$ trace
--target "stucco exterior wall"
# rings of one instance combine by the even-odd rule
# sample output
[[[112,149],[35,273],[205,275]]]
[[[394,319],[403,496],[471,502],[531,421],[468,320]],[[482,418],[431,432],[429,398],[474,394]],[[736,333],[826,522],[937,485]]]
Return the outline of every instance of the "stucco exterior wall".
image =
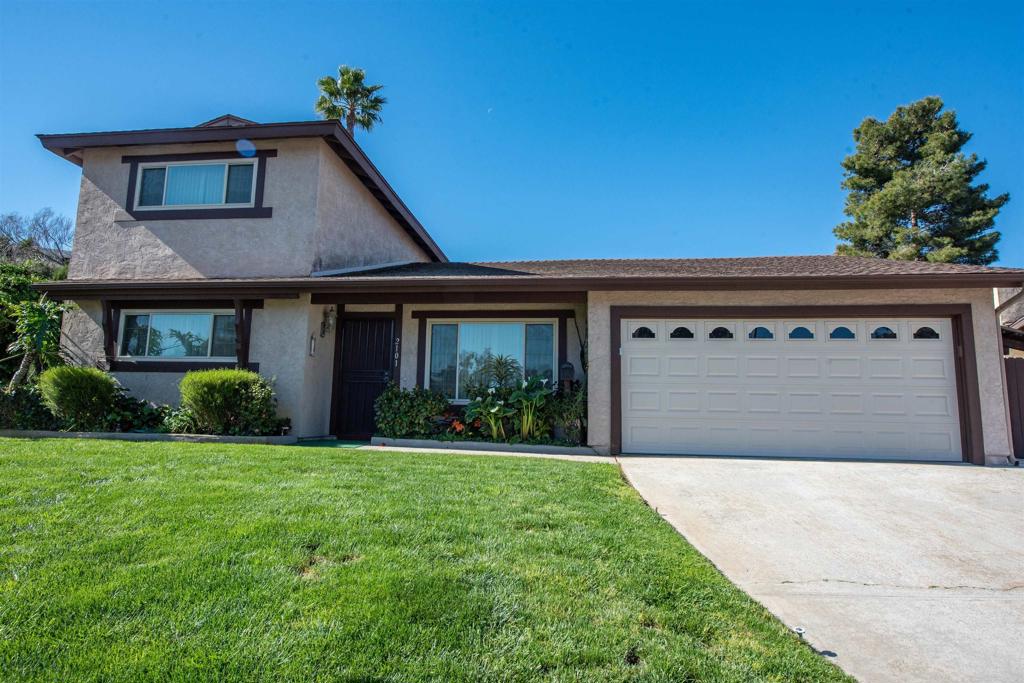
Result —
[[[958,303],[971,305],[981,404],[983,440],[987,458],[1004,458],[1012,452],[1009,439],[999,329],[993,309],[991,289],[905,289],[901,290],[876,290],[736,291],[629,292],[595,291],[588,293],[589,365],[588,398],[589,412],[588,433],[589,445],[606,454],[611,446],[611,379],[610,306],[692,306],[823,305],[917,304]]]
[[[459,311],[538,310],[574,310],[576,315],[576,325],[571,319],[567,321],[567,360],[573,364],[576,369],[576,378],[582,380],[585,376],[581,360],[580,334],[586,339],[587,313],[585,304],[412,304],[403,306],[401,365],[400,371],[401,375],[400,384],[403,388],[416,387],[417,376],[418,332],[419,320],[412,317],[413,312],[418,310],[439,311],[451,311],[454,318]]]
[[[69,279],[164,279],[307,276],[316,269],[429,259],[325,143],[317,138],[258,140],[256,149],[276,149],[278,156],[267,159],[264,205],[274,210],[271,218],[164,220],[134,220],[126,211],[130,165],[121,161],[123,155],[234,151],[231,143],[218,143],[85,149],[74,245],[69,271]]]
[[[268,158],[264,205],[273,208],[272,218],[248,219],[156,220],[135,221],[125,210],[130,164],[120,162],[123,155],[234,151],[231,143],[85,149],[74,246],[68,278],[127,279],[149,278],[162,279],[281,276],[308,276],[313,262],[320,147],[326,144],[317,139],[259,140],[257,149],[277,149],[278,157]]]
[[[250,355],[251,362],[258,363],[260,374],[273,380],[281,414],[292,419],[292,433],[301,437],[328,435],[334,342],[334,331],[319,337],[324,306],[311,305],[307,294],[299,299],[267,300],[263,309],[253,310]],[[104,367],[101,305],[96,301],[82,301],[77,309],[66,316],[63,327],[64,348],[78,363]],[[170,372],[112,372],[133,397],[157,403],[177,405],[180,399],[178,385],[184,373]],[[314,351],[310,353],[310,337],[315,339]]]
[[[336,154],[325,144],[320,144],[319,178],[313,271],[404,261],[428,261],[429,257],[421,249],[352,173]]]

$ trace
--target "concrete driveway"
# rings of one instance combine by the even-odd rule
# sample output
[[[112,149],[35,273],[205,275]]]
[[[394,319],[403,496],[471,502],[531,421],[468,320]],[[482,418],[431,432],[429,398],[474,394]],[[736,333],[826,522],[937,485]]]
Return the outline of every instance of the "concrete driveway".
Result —
[[[1024,681],[1024,468],[992,468],[946,465],[623,456],[620,461],[627,476],[639,493],[737,585],[764,605],[790,627],[804,627],[808,642],[861,681]]]

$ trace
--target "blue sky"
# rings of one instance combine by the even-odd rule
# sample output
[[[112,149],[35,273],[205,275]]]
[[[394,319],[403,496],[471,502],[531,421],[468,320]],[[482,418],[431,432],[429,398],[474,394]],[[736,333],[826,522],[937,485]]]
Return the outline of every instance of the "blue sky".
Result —
[[[0,211],[31,212],[46,205],[74,217],[79,169],[42,150],[33,134],[192,125],[228,111],[262,122],[314,119],[315,80],[343,63],[362,66],[389,98],[382,126],[356,138],[453,261],[577,257],[683,257],[829,253],[835,248],[831,228],[843,219],[840,159],[852,149],[851,130],[866,116],[887,117],[896,105],[939,94],[975,135],[969,149],[990,161],[982,180],[1013,196],[999,217],[1001,265],[1024,266],[1024,3],[777,3],[368,3],[340,4],[34,2],[0,1]]]

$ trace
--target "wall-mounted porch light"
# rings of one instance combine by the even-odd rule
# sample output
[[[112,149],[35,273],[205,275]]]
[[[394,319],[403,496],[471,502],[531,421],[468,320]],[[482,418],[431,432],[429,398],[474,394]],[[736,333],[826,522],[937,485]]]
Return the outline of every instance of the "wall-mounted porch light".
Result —
[[[337,319],[337,314],[334,306],[324,307],[323,314],[323,319],[320,326],[320,337],[324,337],[334,329]]]

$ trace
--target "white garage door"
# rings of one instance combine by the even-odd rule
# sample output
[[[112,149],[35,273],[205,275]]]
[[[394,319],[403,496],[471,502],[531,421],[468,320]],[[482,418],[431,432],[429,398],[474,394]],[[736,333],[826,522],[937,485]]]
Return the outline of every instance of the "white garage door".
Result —
[[[951,324],[949,319],[749,320],[667,320],[631,319],[622,321],[622,453],[644,453],[943,460],[962,460]]]

